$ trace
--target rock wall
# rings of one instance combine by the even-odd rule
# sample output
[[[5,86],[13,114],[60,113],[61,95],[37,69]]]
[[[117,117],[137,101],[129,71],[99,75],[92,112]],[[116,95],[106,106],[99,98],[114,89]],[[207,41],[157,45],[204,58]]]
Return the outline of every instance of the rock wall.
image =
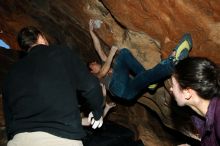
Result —
[[[104,45],[108,47],[113,44],[117,44],[121,47],[129,47],[130,49],[134,49],[135,54],[141,58],[137,52],[146,53],[146,55],[150,54],[146,62],[154,63],[154,60],[158,61],[160,52],[165,58],[184,33],[189,32],[192,34],[194,46],[191,55],[205,56],[211,58],[220,64],[220,56],[215,52],[219,52],[219,47],[220,43],[219,38],[220,25],[219,23],[220,17],[219,15],[220,11],[219,0],[213,0],[212,1],[206,0],[201,1],[193,0],[181,0],[177,1],[173,0],[159,0],[155,1],[151,0],[138,0],[134,1],[130,0],[122,0],[118,1],[112,0],[71,0],[67,1],[53,0],[44,0],[32,1],[24,0],[20,2],[13,0],[0,1],[0,9],[2,22],[0,26],[4,33],[0,35],[10,44],[12,48],[18,49],[15,39],[17,33],[22,26],[33,25],[40,27],[46,34],[50,36],[52,41],[63,43],[67,43],[71,46],[75,42],[86,58],[94,56],[87,53],[91,51],[92,45],[90,37],[88,33],[88,22],[90,18],[101,20],[103,22],[101,28],[97,30],[97,34],[102,38]],[[156,57],[151,57],[153,53]]]

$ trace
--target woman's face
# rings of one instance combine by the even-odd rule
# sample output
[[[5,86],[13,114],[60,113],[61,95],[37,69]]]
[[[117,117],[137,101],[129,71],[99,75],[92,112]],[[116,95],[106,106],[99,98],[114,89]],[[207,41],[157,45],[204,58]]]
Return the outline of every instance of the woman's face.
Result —
[[[37,43],[39,44],[48,45],[49,44],[46,38],[44,37],[46,36],[40,35],[38,37]]]
[[[95,61],[89,64],[89,68],[91,69],[91,73],[95,74],[99,73],[101,69],[101,65]]]
[[[170,90],[173,94],[176,101],[179,107],[180,106],[184,106],[187,100],[186,101],[186,97],[185,93],[186,94],[183,89],[182,90],[178,82],[174,76],[171,77],[172,83]]]

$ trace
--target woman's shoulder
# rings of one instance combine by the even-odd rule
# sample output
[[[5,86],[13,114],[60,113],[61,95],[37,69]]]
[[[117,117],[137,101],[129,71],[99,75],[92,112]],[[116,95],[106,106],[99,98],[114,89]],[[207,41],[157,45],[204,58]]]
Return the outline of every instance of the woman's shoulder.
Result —
[[[215,103],[216,101],[215,108],[215,113],[214,111],[215,115],[215,122],[217,119],[217,123],[220,124],[220,115],[219,117],[220,109],[220,97],[215,97]]]

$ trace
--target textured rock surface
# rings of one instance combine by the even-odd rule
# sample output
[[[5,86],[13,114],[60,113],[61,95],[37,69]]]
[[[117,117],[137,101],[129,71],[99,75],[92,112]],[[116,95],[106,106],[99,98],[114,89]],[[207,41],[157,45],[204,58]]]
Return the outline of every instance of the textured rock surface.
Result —
[[[97,34],[100,38],[107,53],[109,47],[114,44],[120,47],[126,47],[130,49],[134,55],[147,68],[152,67],[161,60],[161,56],[165,58],[176,44],[181,37],[186,32],[191,32],[193,40],[193,49],[190,54],[193,56],[205,56],[214,60],[215,62],[220,63],[220,0],[214,0],[211,1],[207,0],[200,1],[194,0],[139,0],[68,0],[39,0],[35,1],[25,0],[20,1],[10,0],[0,1],[0,17],[1,21],[0,28],[0,38],[9,44],[14,50],[19,50],[16,40],[17,33],[23,26],[32,25],[39,27],[49,38],[51,42],[62,43],[66,44],[71,47],[76,45],[82,57],[86,61],[97,58],[97,54],[95,53],[91,39],[88,32],[88,22],[90,18],[101,20],[101,27],[95,30]],[[188,111],[188,109],[176,107],[167,91],[162,87],[154,94],[145,94],[139,101],[156,112],[165,125],[173,129],[177,129],[187,135],[195,137],[195,135],[191,135],[192,130],[191,126],[185,118],[189,115],[184,115],[184,111]],[[5,67],[1,68],[1,72],[5,75],[8,65],[3,61],[4,56],[0,55],[0,61]],[[140,126],[135,128],[139,130],[139,136],[144,139],[142,128],[146,126],[142,121]],[[135,116],[141,115],[140,110],[135,110],[131,113]],[[185,122],[183,127],[176,124],[181,125],[181,121]],[[128,117],[126,120],[134,120]],[[3,75],[0,81],[2,84]]]

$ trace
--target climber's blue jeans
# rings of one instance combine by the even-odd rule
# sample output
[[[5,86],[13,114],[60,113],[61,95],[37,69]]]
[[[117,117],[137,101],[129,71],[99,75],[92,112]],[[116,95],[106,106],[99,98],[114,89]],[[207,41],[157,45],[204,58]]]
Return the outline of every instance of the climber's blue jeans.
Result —
[[[160,82],[162,80],[163,80],[171,75],[173,70],[173,65],[172,61],[168,59],[158,64],[154,67],[152,69],[148,69],[146,70],[136,59],[127,48],[123,48],[116,57],[113,63],[113,72],[111,80],[109,86],[109,90],[112,95],[115,96],[128,100],[131,100],[135,98],[142,90],[146,89],[149,85]]]

